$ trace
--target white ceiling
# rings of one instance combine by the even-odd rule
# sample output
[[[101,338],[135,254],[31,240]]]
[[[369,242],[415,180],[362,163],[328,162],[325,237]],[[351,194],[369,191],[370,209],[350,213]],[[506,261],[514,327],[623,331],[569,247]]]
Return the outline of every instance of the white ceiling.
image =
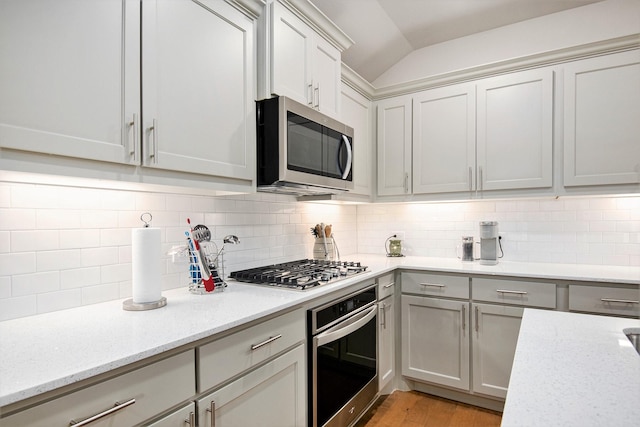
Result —
[[[371,83],[398,61],[414,50],[453,39],[576,7],[582,6],[603,0],[310,0],[317,7],[350,37],[354,40],[354,45],[342,53],[343,62]]]

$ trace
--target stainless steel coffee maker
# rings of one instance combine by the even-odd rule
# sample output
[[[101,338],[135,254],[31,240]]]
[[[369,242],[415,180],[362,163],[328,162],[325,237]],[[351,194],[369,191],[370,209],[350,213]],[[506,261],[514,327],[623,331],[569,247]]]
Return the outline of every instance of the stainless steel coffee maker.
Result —
[[[498,262],[499,239],[498,228],[498,222],[494,221],[482,221],[480,224],[480,264],[487,265],[496,265]]]

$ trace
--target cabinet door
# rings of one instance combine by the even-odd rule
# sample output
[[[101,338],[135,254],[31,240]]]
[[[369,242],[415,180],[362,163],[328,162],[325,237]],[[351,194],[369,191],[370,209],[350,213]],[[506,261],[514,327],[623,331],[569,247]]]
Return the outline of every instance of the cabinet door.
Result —
[[[354,189],[349,192],[371,196],[373,147],[372,138],[371,102],[351,88],[342,84],[341,121],[354,128],[354,137],[352,142],[354,154],[354,163],[353,167]]]
[[[470,382],[469,365],[469,326],[468,303],[464,302],[402,295],[402,374],[408,377],[468,391]]]
[[[477,85],[477,168],[478,190],[490,190],[552,187],[553,123],[553,71],[549,69],[540,69],[511,74],[479,81]]]
[[[377,178],[378,182],[377,187],[378,195],[402,195],[411,193],[410,173],[411,169],[411,99],[408,95],[379,101],[377,105]]]
[[[251,180],[255,174],[255,114],[254,21],[225,2],[210,0],[191,1],[177,0],[151,0],[142,2],[143,12],[143,165],[150,167]]]
[[[472,304],[472,341],[473,363],[473,391],[484,394],[501,398],[506,397],[520,326],[524,308],[481,304]]]
[[[413,98],[413,193],[425,193],[472,191],[475,187],[475,124],[475,87],[472,83],[424,91]]]
[[[379,390],[382,390],[393,378],[395,374],[395,336],[394,332],[395,326],[395,317],[394,300],[393,296],[389,296],[379,303],[379,352],[378,376],[379,380]]]
[[[640,97],[640,50],[627,52],[584,60],[568,64],[564,70],[564,186],[640,183]]]
[[[28,0],[2,0],[0,4],[0,79],[0,147],[118,163],[135,163],[136,130],[140,104],[139,45],[140,21],[138,0],[105,0],[97,3],[78,0],[63,0],[52,2]]]
[[[273,95],[280,95],[289,97],[301,103],[313,106],[313,88],[310,83],[311,79],[311,68],[312,42],[313,34],[310,28],[300,19],[278,2],[269,4],[271,15],[271,68],[270,73],[271,77],[270,88]]]
[[[200,426],[216,425],[216,427],[243,426],[285,427],[304,426],[306,422],[307,391],[306,386],[305,348],[302,344],[292,350],[210,394],[198,401],[198,417]],[[212,423],[212,415],[216,419]]]
[[[329,42],[318,36],[315,35],[312,52],[312,73],[313,101],[314,107],[324,114],[340,119],[341,84],[341,55],[339,50],[331,45]]]

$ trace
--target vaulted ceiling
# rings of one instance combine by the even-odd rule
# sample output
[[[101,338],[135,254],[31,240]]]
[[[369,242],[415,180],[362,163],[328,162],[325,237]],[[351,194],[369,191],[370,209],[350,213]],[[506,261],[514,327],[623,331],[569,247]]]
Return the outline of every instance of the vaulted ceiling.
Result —
[[[372,82],[398,61],[413,51],[434,44],[557,12],[598,2],[603,0],[310,0],[354,41],[354,45],[343,53],[343,62],[367,80]]]

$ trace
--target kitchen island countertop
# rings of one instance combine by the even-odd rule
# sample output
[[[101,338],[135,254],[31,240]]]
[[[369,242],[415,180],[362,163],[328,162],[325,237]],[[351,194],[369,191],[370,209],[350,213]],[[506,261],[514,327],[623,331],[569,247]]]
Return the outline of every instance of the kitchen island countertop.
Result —
[[[502,427],[527,426],[626,426],[637,425],[640,415],[640,357],[622,331],[628,328],[640,331],[640,320],[534,309],[525,309],[522,321],[502,419]]]
[[[167,307],[143,312],[124,311],[119,300],[0,322],[0,408],[92,377],[236,328],[269,315],[303,306],[315,299],[399,268],[479,275],[510,276],[514,277],[636,284],[640,282],[640,268],[503,262],[493,266],[484,266],[477,263],[464,263],[456,259],[415,257],[388,258],[383,255],[353,254],[342,258],[361,262],[369,267],[366,272],[333,284],[324,285],[307,291],[296,291],[231,282],[225,292],[205,295],[191,295],[185,287],[162,292],[168,302]]]

